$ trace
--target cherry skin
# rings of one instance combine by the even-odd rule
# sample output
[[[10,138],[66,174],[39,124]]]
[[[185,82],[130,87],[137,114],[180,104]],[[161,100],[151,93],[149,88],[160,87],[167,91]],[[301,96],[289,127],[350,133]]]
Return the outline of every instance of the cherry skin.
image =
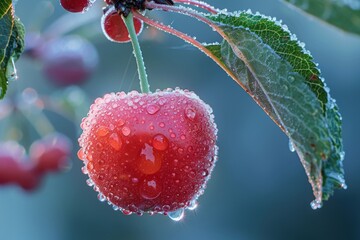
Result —
[[[164,91],[158,91],[154,93],[144,94],[134,91],[127,94],[123,92],[107,94],[102,98],[98,98],[91,107],[87,117],[83,119],[81,126],[84,131],[79,139],[80,149],[78,153],[79,158],[85,162],[84,172],[89,174],[91,185],[95,184],[95,188],[100,194],[100,199],[106,199],[126,214],[133,212],[140,214],[144,212],[165,214],[188,207],[192,201],[201,195],[215,163],[217,148],[215,144],[217,129],[214,122],[211,108],[201,100],[193,92],[169,89]]]
[[[29,153],[30,158],[34,163],[34,171],[41,173],[52,172],[56,172],[61,170],[67,163],[69,157],[71,153],[71,147],[70,140],[65,136],[59,133],[55,133],[47,136],[41,139],[36,141],[31,145]]]
[[[90,0],[60,0],[60,3],[64,9],[70,12],[76,13],[80,12],[84,12],[91,4]]]
[[[130,42],[130,40],[129,33],[123,20],[121,16],[117,12],[114,7],[115,6],[111,6],[102,17],[101,24],[104,34],[109,40],[114,42],[123,43]],[[138,35],[140,34],[143,28],[143,23],[140,19],[134,18],[133,20],[136,33]]]

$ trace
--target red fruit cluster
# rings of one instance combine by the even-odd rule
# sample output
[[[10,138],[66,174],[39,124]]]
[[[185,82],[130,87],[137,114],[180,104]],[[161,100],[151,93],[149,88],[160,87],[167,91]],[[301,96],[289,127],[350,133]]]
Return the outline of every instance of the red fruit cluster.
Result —
[[[52,134],[33,143],[30,148],[29,156],[26,156],[25,149],[16,142],[12,142],[12,141],[0,143],[0,185],[16,184],[27,190],[34,190],[39,184],[43,175],[49,172],[55,172],[59,171],[65,167],[71,150],[71,146],[67,137],[59,134]]]
[[[83,120],[81,125],[83,132],[79,140],[80,148],[78,155],[85,165],[83,172],[89,175],[88,185],[94,185],[95,190],[99,192],[99,200],[106,200],[127,214],[134,212],[140,214],[144,212],[165,214],[193,207],[192,203],[201,195],[215,163],[217,150],[216,143],[216,135],[217,129],[214,122],[211,108],[192,92],[175,89],[147,94],[143,94],[134,91],[127,94],[123,92],[107,94],[102,98],[98,98],[91,107],[88,116]]]

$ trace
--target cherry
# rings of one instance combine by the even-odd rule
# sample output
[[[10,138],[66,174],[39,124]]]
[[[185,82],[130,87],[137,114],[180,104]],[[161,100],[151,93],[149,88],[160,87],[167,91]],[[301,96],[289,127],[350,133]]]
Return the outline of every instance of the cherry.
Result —
[[[25,149],[17,143],[12,141],[8,141],[6,142],[0,142],[0,185],[11,184],[17,184],[21,186],[25,190],[32,190],[36,188],[39,184],[42,175],[36,173],[32,171],[33,167],[28,160],[25,154]]]
[[[129,42],[130,40],[129,33],[124,22],[122,18],[115,9],[113,5],[106,11],[102,17],[101,24],[104,33],[107,38],[111,41],[121,43]],[[138,35],[140,34],[143,28],[143,22],[140,20],[136,18],[133,19],[136,33]]]
[[[45,45],[43,52],[43,60],[44,64],[43,73],[55,84],[61,86],[65,86],[82,83],[89,78],[96,68],[98,63],[98,54],[96,48],[84,38],[74,35],[67,36],[52,40]]]
[[[65,136],[59,133],[54,133],[34,142],[31,146],[29,152],[30,159],[34,162],[34,170],[40,173],[51,172],[55,172],[61,170],[67,163],[69,156],[71,153],[71,149],[70,140]]]
[[[70,12],[75,12],[73,13],[82,12],[86,11],[86,9],[90,7],[91,3],[91,0],[60,0],[60,3],[64,9]]]
[[[120,208],[126,215],[135,212],[140,214],[144,212],[174,215],[181,217],[184,208],[194,209],[195,200],[201,195],[215,163],[217,148],[215,144],[217,129],[214,122],[211,108],[190,91],[177,89],[173,90],[168,90],[145,94],[134,91],[127,94],[123,92],[107,94],[102,98],[98,98],[91,107],[87,117],[82,120],[81,127],[83,131],[79,139],[80,149],[78,153],[79,158],[84,161],[83,172],[88,174],[90,178],[87,183],[99,192],[99,200],[107,200],[113,205],[115,209]]]

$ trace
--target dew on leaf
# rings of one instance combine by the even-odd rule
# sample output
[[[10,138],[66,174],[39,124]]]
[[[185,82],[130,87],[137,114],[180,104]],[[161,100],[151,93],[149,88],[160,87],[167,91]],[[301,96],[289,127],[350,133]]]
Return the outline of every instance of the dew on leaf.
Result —
[[[291,152],[295,152],[295,147],[292,141],[290,139],[289,142],[289,149]]]
[[[311,208],[314,210],[321,208],[323,204],[322,201],[321,201],[317,199],[313,200],[310,204]]]

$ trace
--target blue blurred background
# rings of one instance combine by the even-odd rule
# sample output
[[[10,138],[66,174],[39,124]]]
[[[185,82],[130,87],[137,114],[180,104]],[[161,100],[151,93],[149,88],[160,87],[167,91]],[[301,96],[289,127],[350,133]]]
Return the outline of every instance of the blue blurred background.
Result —
[[[177,86],[195,91],[201,98],[212,106],[218,127],[219,160],[204,195],[200,198],[199,207],[193,212],[187,212],[182,222],[174,222],[163,216],[125,216],[98,200],[94,191],[85,184],[86,177],[80,171],[82,164],[76,157],[78,135],[73,124],[55,115],[48,114],[59,131],[68,134],[74,142],[73,168],[65,173],[48,176],[38,191],[27,193],[16,187],[0,187],[0,240],[28,240],[129,239],[307,239],[360,239],[360,150],[359,145],[360,123],[360,37],[349,35],[305,16],[276,0],[229,0],[225,1],[207,0],[210,4],[233,11],[251,9],[282,20],[297,37],[307,45],[322,70],[322,74],[331,90],[332,97],[336,99],[343,117],[343,135],[346,154],[345,167],[348,190],[340,190],[319,210],[312,210],[309,204],[313,199],[311,189],[297,155],[289,151],[287,138],[247,94],[210,59],[200,52],[176,38],[159,32],[155,40],[150,29],[144,31],[141,42],[152,89],[172,87]],[[99,31],[100,19],[96,19],[94,23],[75,32],[88,38],[94,43],[100,54],[100,63],[96,72],[82,87],[91,100],[110,92],[124,90],[139,89],[135,65],[130,44],[115,44],[108,41]],[[48,26],[65,12],[56,1],[20,0],[16,6],[16,12],[29,30]],[[20,80],[11,83],[10,92],[18,88],[33,87],[41,94],[48,94],[57,89],[42,76],[40,65],[24,58],[17,63]],[[174,14],[151,11],[150,15],[192,35],[196,34],[199,41],[215,42],[220,40],[212,30],[195,20]],[[100,4],[93,7],[92,13],[102,14]]]

